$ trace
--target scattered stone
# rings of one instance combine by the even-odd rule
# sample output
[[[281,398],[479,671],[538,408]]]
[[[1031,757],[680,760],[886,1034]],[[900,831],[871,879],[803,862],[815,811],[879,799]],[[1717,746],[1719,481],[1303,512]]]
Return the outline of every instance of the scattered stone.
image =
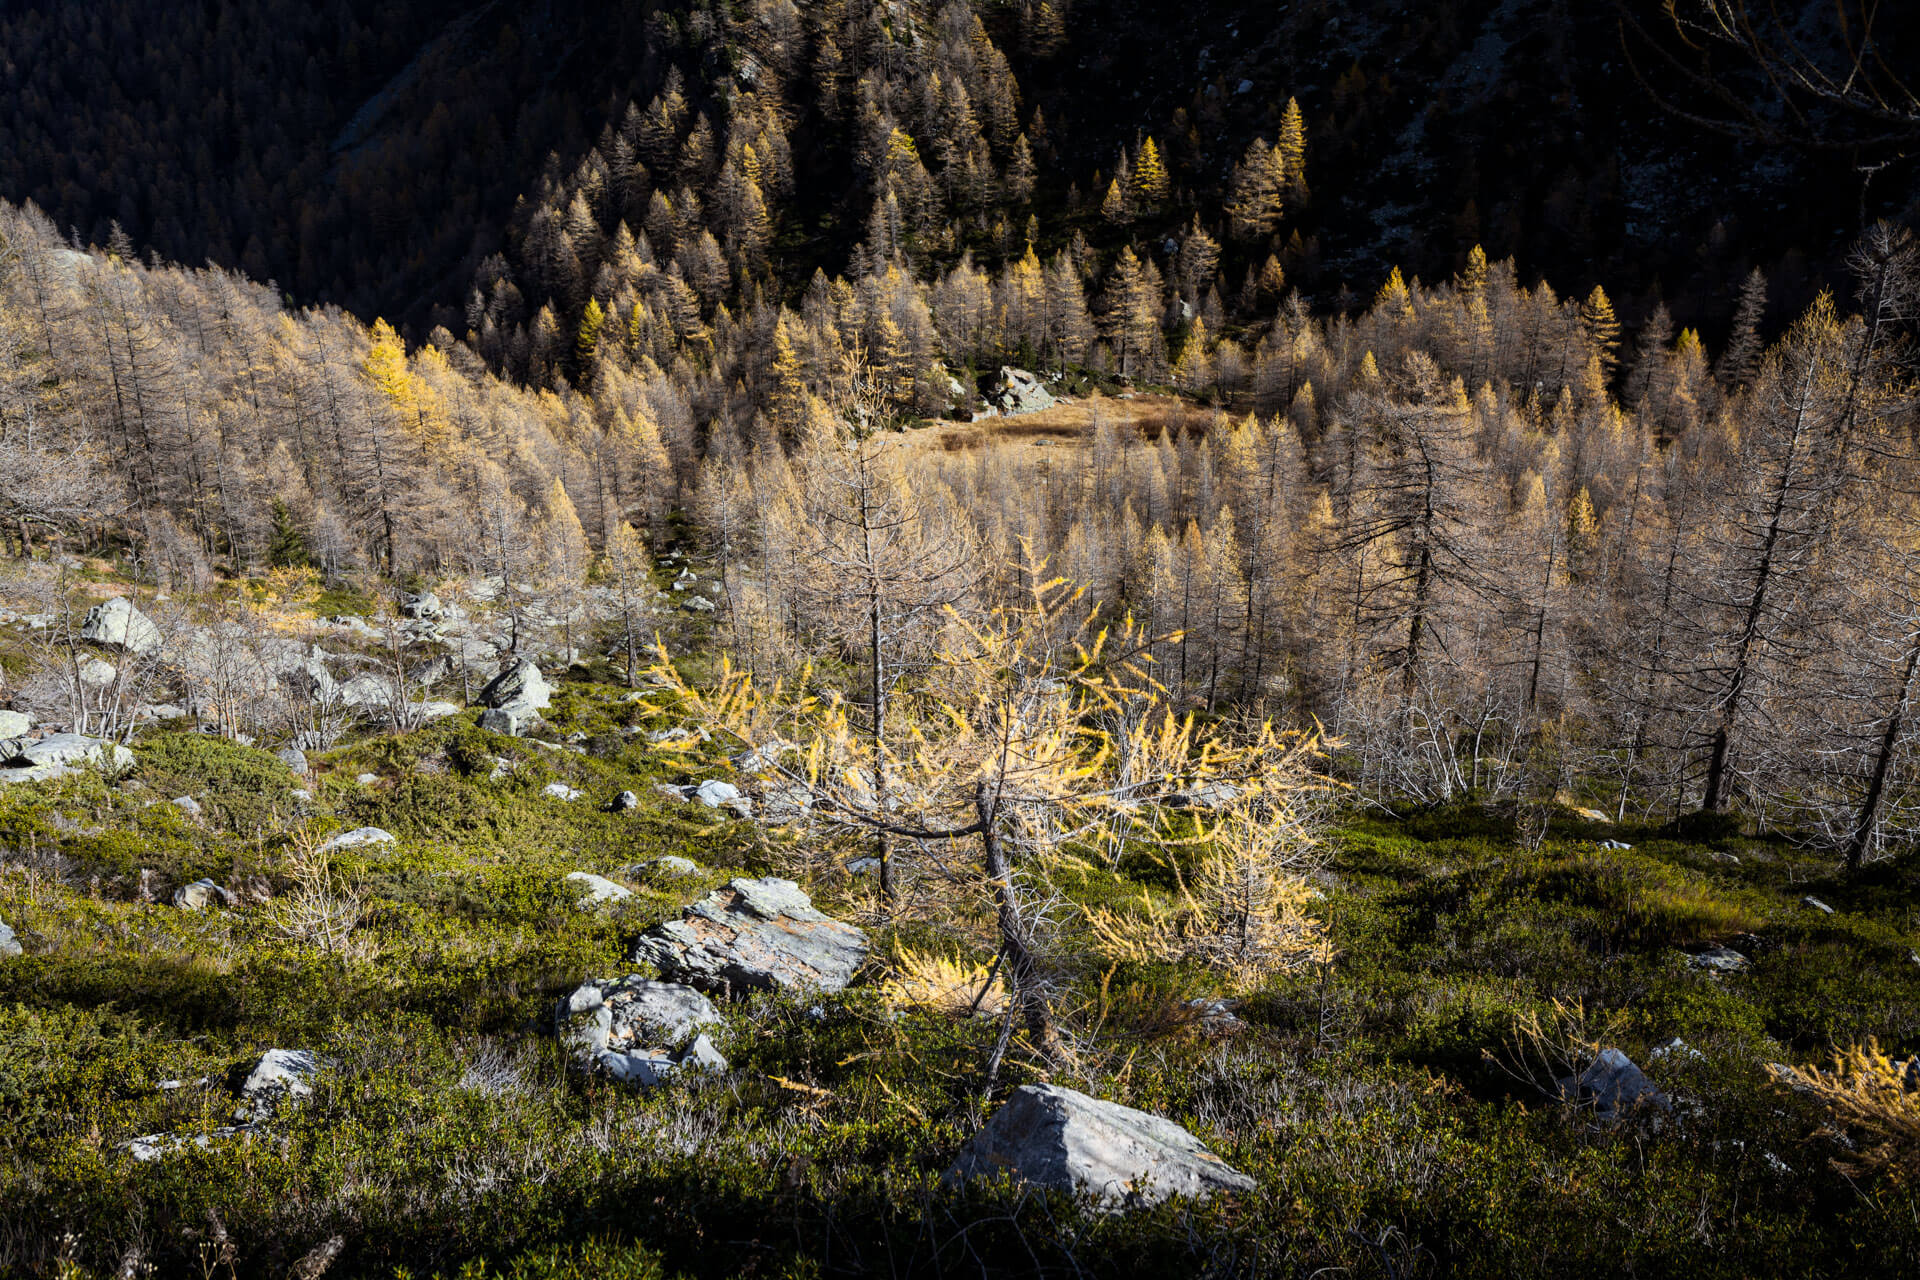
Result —
[[[1706,951],[1692,955],[1690,962],[1693,966],[1715,972],[1728,973],[1743,971],[1750,967],[1750,960],[1744,954],[1722,946],[1714,946]]]
[[[379,774],[368,772],[357,774],[355,780],[356,784],[365,787],[369,787],[377,784],[382,780]]]
[[[1603,849],[1618,851],[1624,851],[1631,850],[1633,846],[1627,843],[1610,839],[1598,841],[1598,846]]]
[[[753,988],[811,988],[833,992],[844,988],[867,955],[868,945],[864,931],[821,914],[794,882],[780,878],[735,879],[685,909],[681,919],[657,924],[637,941],[632,960],[657,966],[664,975],[708,989]]]
[[[561,782],[554,782],[546,785],[543,789],[543,793],[548,796],[564,802],[571,802],[581,797],[584,793]]]
[[[882,865],[879,858],[872,856],[864,856],[850,860],[847,864],[847,870],[851,875],[858,876],[877,873]]]
[[[202,879],[177,889],[172,899],[174,907],[195,912],[203,911],[212,905],[230,909],[234,904],[233,894],[210,879]]]
[[[1558,1082],[1562,1096],[1570,1101],[1591,1105],[1599,1118],[1610,1121],[1621,1119],[1638,1112],[1652,1111],[1667,1112],[1672,1108],[1666,1097],[1622,1051],[1616,1048],[1609,1048],[1601,1051],[1593,1063],[1577,1078],[1569,1077]]]
[[[1570,810],[1574,815],[1590,822],[1606,824],[1610,824],[1612,820],[1607,814],[1596,809],[1585,807],[1574,807]]]
[[[295,788],[290,791],[290,797],[295,801],[302,804],[310,803],[313,797],[311,791],[304,788]]]
[[[120,1147],[139,1162],[152,1162],[191,1146],[209,1150],[214,1140],[226,1140],[251,1131],[245,1126],[220,1126],[208,1132],[187,1137],[175,1134],[151,1134],[130,1139]]]
[[[1247,1024],[1238,1015],[1239,1002],[1225,997],[1200,997],[1186,1001],[1186,1007],[1194,1011],[1203,1029],[1210,1031],[1235,1031],[1244,1029]]]
[[[1648,1054],[1650,1062],[1656,1062],[1671,1058],[1679,1058],[1698,1060],[1704,1057],[1699,1051],[1686,1044],[1683,1039],[1676,1037],[1666,1044],[1655,1048]]]
[[[691,594],[681,601],[681,606],[688,610],[701,613],[709,613],[715,611],[716,606],[712,600],[696,594]]]
[[[1801,900],[1801,904],[1823,914],[1830,915],[1834,914],[1834,909],[1813,895],[1806,895]]]
[[[639,801],[637,796],[632,790],[623,790],[608,803],[605,808],[608,813],[621,813],[630,811],[638,807]]]
[[[708,808],[726,808],[743,818],[752,818],[751,803],[734,784],[720,780],[708,780],[698,785],[690,798],[695,799]]]
[[[23,954],[23,948],[14,930],[4,921],[0,921],[0,957],[18,956]]]
[[[678,855],[667,855],[644,863],[634,864],[621,873],[635,879],[642,879],[651,877],[684,878],[700,875],[700,867],[694,862]]]
[[[162,637],[158,627],[124,597],[115,597],[90,609],[84,620],[81,633],[83,639],[122,650],[135,655],[145,655],[161,647]]]
[[[1225,782],[1208,782],[1191,790],[1174,793],[1165,800],[1166,807],[1175,809],[1200,808],[1211,810],[1224,809],[1239,799],[1242,793],[1240,788]]]
[[[16,711],[0,709],[0,741],[22,737],[32,729],[32,723],[29,717],[22,713]]]
[[[1740,865],[1741,860],[1736,854],[1719,850],[1714,850],[1709,853],[1710,859],[1717,863],[1732,865]]]
[[[457,703],[441,700],[433,700],[410,704],[413,713],[422,724],[460,714],[462,709]]]
[[[170,803],[188,817],[194,819],[200,818],[203,814],[202,806],[193,797],[184,795],[172,799]]]
[[[311,768],[304,751],[294,746],[289,746],[276,753],[277,758],[291,770],[296,776],[303,777],[307,776]]]
[[[614,982],[585,982],[561,1002],[558,1014],[561,1038],[584,1068],[605,1070],[616,1079],[648,1087],[655,1086],[679,1069],[690,1066],[707,1070],[726,1070],[727,1064],[702,1029],[722,1023],[721,1017],[706,996],[688,986],[630,976]]]
[[[1166,1118],[1051,1084],[1021,1086],[962,1150],[946,1176],[951,1182],[1007,1174],[1019,1181],[1050,1190],[1089,1195],[1107,1212],[1152,1205],[1177,1195],[1200,1200],[1217,1191],[1253,1191],[1257,1184],[1219,1159],[1190,1132]]]
[[[710,739],[710,734],[704,729],[697,729],[685,727],[675,727],[662,730],[649,731],[646,735],[648,741],[655,744],[705,742]]]
[[[803,750],[799,745],[785,740],[777,739],[732,756],[729,763],[741,773],[750,774],[769,771],[777,767],[782,757]]]
[[[368,827],[351,830],[332,836],[316,848],[316,854],[323,855],[346,849],[393,843],[395,838],[391,833],[377,827]]]
[[[100,689],[111,685],[118,676],[118,670],[113,664],[98,658],[89,658],[79,666],[78,678],[82,686],[89,689]]]
[[[576,871],[568,874],[564,879],[580,884],[585,892],[578,904],[584,908],[623,900],[633,896],[630,890],[612,881],[594,874]]]

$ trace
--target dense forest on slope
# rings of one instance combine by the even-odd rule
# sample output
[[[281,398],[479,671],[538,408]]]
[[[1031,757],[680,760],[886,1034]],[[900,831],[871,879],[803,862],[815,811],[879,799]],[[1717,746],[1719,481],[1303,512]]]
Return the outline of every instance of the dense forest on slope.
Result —
[[[833,111],[820,96],[820,58],[861,57],[863,24],[903,39],[934,30],[937,5],[478,4],[407,0],[381,5],[88,4],[35,0],[0,14],[0,42],[13,69],[0,93],[12,144],[0,158],[0,193],[37,204],[85,243],[104,244],[116,220],[138,246],[187,264],[209,262],[277,283],[297,297],[407,322],[417,339],[436,321],[459,332],[460,297],[476,265],[511,241],[512,204],[551,168],[571,169],[632,102],[645,106],[677,66],[689,101],[724,131],[727,100],[744,91],[780,114],[801,167],[778,260],[793,288],[816,266],[842,272],[868,214],[854,179],[856,113]],[[1299,99],[1318,167],[1315,200],[1298,208],[1289,228],[1303,237],[1293,278],[1322,307],[1348,286],[1365,297],[1390,265],[1432,279],[1452,272],[1475,243],[1571,290],[1605,282],[1633,326],[1663,297],[1679,319],[1717,338],[1729,324],[1748,268],[1767,267],[1783,307],[1796,312],[1833,273],[1859,221],[1860,163],[1881,158],[1873,147],[1807,152],[1728,139],[1662,112],[1647,84],[1696,106],[1652,46],[1622,36],[1615,8],[1550,0],[1457,0],[1425,5],[1204,2],[1179,12],[1123,0],[973,5],[1017,80],[1019,126],[1045,123],[1035,148],[1038,199],[1053,210],[1146,134],[1157,136],[1180,187],[1213,191],[1252,136],[1274,137],[1288,97]],[[1880,176],[1869,214],[1899,214],[1915,197],[1910,167]],[[1903,30],[1882,23],[1890,65],[1900,65]],[[1657,28],[1659,5],[1628,0],[1626,13]],[[749,82],[761,65],[776,66],[778,86]]]

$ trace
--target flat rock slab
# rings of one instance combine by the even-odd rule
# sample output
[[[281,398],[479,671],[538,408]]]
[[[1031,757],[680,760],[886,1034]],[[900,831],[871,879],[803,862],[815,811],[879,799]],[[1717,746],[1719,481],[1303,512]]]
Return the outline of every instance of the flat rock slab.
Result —
[[[1165,1118],[1055,1085],[1029,1085],[1020,1087],[963,1149],[946,1176],[954,1181],[1008,1174],[1017,1180],[1050,1190],[1089,1195],[1109,1211],[1152,1205],[1177,1195],[1200,1200],[1218,1191],[1252,1191],[1255,1180],[1225,1164],[1187,1130]]]
[[[656,925],[640,938],[632,955],[635,963],[652,963],[668,978],[711,990],[797,988],[836,991],[844,988],[867,955],[868,943],[863,930],[820,913],[794,882],[777,878],[753,879],[737,878],[686,908],[681,919]]]

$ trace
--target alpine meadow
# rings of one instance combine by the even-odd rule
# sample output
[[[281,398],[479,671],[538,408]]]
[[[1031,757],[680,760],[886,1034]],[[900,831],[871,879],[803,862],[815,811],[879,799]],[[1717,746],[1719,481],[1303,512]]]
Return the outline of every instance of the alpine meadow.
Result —
[[[28,1280],[486,1280],[985,1277],[1884,1277],[1920,1268],[1920,24],[1889,0],[522,0],[17,0],[0,21],[0,1275]]]

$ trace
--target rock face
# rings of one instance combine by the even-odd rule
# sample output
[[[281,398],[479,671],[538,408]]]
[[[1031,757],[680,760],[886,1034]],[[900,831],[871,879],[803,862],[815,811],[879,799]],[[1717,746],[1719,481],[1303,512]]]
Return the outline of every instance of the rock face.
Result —
[[[23,954],[23,949],[14,930],[3,921],[0,921],[0,957],[17,956]]]
[[[144,655],[161,648],[162,638],[158,627],[124,597],[116,597],[90,609],[84,621],[81,633],[83,639],[122,650],[135,655]]]
[[[326,840],[314,851],[318,854],[327,854],[338,850],[391,843],[395,840],[392,834],[380,828],[367,827],[340,833]]]
[[[603,877],[589,873],[576,871],[566,875],[565,880],[579,884],[582,894],[579,904],[583,908],[623,900],[633,896],[629,889]]]
[[[726,1070],[727,1064],[702,1029],[722,1022],[718,1012],[704,995],[688,986],[629,977],[612,982],[586,981],[559,1005],[558,1016],[561,1037],[584,1068],[605,1070],[615,1078],[648,1087],[661,1083],[674,1072],[692,1066],[699,1069]]]
[[[753,879],[737,878],[685,909],[681,920],[660,923],[638,939],[632,960],[656,965],[664,975],[707,989],[810,988],[833,992],[845,987],[867,954],[867,936],[858,928],[819,913],[794,882],[777,878]]]
[[[1026,370],[1003,366],[987,398],[1002,416],[1012,416],[1037,412],[1053,407],[1057,402],[1038,377]]]
[[[1622,1051],[1616,1048],[1609,1048],[1601,1051],[1593,1063],[1576,1079],[1571,1077],[1558,1082],[1562,1095],[1570,1100],[1591,1105],[1599,1118],[1610,1121],[1626,1118],[1636,1113],[1667,1112],[1671,1109],[1668,1099]]]
[[[1009,1173],[1016,1179],[1045,1189],[1089,1194],[1109,1210],[1151,1205],[1177,1195],[1201,1200],[1217,1190],[1250,1191],[1256,1187],[1254,1180],[1226,1165],[1187,1130],[1165,1118],[1053,1085],[1029,1085],[1019,1088],[962,1151],[946,1177],[954,1181]]]

